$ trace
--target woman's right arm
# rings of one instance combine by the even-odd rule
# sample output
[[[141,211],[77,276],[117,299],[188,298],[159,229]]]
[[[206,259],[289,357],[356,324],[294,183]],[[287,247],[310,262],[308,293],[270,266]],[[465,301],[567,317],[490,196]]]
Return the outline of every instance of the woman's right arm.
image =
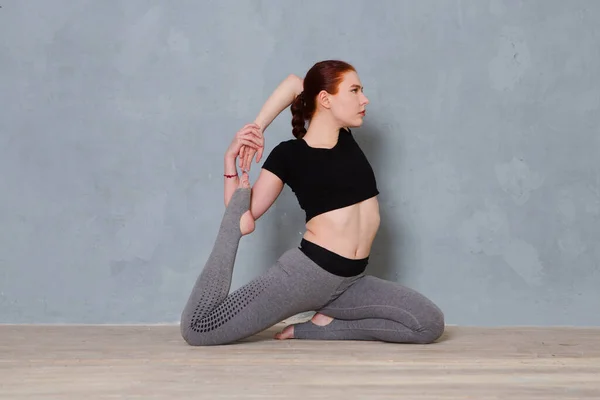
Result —
[[[254,219],[258,220],[273,204],[282,191],[284,186],[283,182],[278,176],[267,170],[262,169],[257,180],[251,189],[251,198],[250,211]],[[239,185],[239,178],[237,175],[236,160],[236,156],[225,156],[225,174],[230,175],[236,175],[232,178],[225,177],[225,206],[227,206],[233,194]]]
[[[267,128],[282,111],[291,105],[294,100],[303,90],[303,79],[291,73],[279,84],[263,105],[254,121],[254,123],[260,127],[259,132],[262,136]],[[256,153],[256,164],[262,159],[262,149],[256,151],[250,148],[243,147],[240,155],[239,166],[244,170],[249,171],[251,166],[252,160]]]
[[[265,169],[262,169],[257,180],[252,187],[250,209],[252,215],[255,221],[265,214],[274,203],[282,191],[285,183],[275,174]]]
[[[254,122],[262,128],[260,129],[264,132],[267,128],[282,111],[289,106],[294,100],[303,90],[303,79],[293,74],[290,74],[280,83],[266,101],[257,116]]]

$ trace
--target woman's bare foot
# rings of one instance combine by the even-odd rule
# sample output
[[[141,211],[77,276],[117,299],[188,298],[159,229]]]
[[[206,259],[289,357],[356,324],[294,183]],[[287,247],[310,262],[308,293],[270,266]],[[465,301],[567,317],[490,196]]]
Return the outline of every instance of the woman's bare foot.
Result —
[[[312,317],[311,322],[314,324],[320,326],[325,326],[332,322],[334,318],[328,316],[320,313],[317,313]]]
[[[274,338],[280,340],[289,339],[293,339],[294,325],[289,325],[281,332],[275,334]]]
[[[255,228],[255,221],[249,209],[242,216],[240,220],[240,230],[242,235],[246,235],[252,233]],[[238,188],[250,188],[250,185],[248,175],[246,172],[243,172],[241,177],[239,181],[239,185]]]
[[[332,322],[333,318],[320,313],[316,313],[311,320],[312,323],[319,326],[325,326]],[[290,325],[285,328],[282,332],[276,334],[274,338],[279,340],[290,339],[294,338],[294,325]]]

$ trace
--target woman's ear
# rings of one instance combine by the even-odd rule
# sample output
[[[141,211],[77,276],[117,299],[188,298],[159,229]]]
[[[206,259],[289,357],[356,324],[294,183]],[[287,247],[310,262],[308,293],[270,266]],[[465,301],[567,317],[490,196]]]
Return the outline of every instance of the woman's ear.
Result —
[[[317,96],[318,103],[325,108],[328,109],[331,107],[331,101],[329,93],[324,90],[321,90]]]

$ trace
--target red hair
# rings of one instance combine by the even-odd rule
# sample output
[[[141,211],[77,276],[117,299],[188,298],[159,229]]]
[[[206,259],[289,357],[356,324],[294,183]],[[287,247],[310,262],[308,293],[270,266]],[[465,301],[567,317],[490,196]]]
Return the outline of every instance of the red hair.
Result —
[[[305,122],[313,117],[316,107],[316,97],[323,89],[334,96],[338,91],[338,87],[342,80],[345,73],[351,71],[356,71],[353,66],[343,61],[335,60],[326,60],[317,63],[308,71],[304,79],[303,86],[303,91],[293,102],[290,107],[292,115],[292,132],[295,137],[299,139],[303,137],[306,133]]]

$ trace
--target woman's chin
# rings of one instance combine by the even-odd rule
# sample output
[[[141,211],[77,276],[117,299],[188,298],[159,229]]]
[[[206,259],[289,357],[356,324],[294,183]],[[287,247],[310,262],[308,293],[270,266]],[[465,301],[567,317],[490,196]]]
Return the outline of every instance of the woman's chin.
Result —
[[[360,118],[355,121],[354,120],[354,124],[350,125],[350,127],[357,128],[363,125],[364,119],[364,117],[358,117]]]
[[[364,121],[364,116],[358,116],[360,117],[350,120],[346,120],[348,121],[341,126],[344,126],[350,128],[358,128],[362,126]]]

